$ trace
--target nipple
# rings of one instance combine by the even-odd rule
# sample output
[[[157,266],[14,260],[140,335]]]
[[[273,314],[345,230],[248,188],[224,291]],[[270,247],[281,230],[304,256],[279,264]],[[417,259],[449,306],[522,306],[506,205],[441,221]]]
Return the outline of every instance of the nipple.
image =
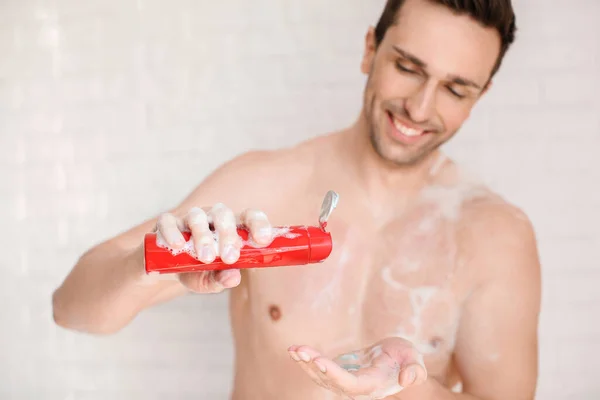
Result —
[[[271,305],[269,308],[269,314],[272,320],[274,321],[278,321],[281,317],[281,312],[280,308],[276,305]]]

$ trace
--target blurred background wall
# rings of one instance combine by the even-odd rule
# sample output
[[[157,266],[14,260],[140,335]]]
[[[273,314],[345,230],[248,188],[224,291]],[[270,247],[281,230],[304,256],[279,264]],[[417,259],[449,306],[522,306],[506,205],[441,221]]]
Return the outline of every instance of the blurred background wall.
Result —
[[[0,398],[47,400],[226,399],[231,384],[232,350],[224,295],[189,296],[145,312],[115,337],[94,337],[60,330],[52,323],[50,297],[82,252],[93,245],[176,204],[220,163],[248,149],[281,147],[351,124],[360,109],[364,79],[358,70],[367,26],[376,22],[385,0],[221,1],[195,0],[4,0],[0,2],[0,207],[2,255],[0,259]],[[510,51],[491,91],[475,109],[470,121],[446,149],[454,158],[480,173],[494,188],[528,212],[537,229],[544,276],[540,371],[538,399],[600,399],[599,283],[600,169],[594,160],[600,146],[600,2],[596,0],[514,0],[519,24],[518,40]]]

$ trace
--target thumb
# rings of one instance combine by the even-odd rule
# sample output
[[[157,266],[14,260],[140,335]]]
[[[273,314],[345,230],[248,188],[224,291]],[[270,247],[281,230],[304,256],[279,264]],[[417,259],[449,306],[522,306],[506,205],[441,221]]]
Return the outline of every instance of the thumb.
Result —
[[[417,363],[406,365],[403,369],[402,369],[398,377],[398,384],[404,388],[421,384],[425,382],[427,378],[427,372],[424,366]]]

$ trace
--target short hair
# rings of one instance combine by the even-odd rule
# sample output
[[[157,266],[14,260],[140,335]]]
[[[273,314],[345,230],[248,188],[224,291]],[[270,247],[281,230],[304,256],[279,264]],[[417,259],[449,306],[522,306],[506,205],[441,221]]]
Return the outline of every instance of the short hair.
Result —
[[[467,15],[486,27],[495,28],[500,35],[501,43],[500,52],[495,65],[490,76],[494,76],[499,69],[503,59],[507,51],[515,39],[516,25],[516,19],[512,5],[510,0],[424,0],[447,7],[459,15]],[[385,7],[375,28],[375,37],[377,47],[382,42],[388,28],[395,23],[399,11],[405,0],[387,0]]]

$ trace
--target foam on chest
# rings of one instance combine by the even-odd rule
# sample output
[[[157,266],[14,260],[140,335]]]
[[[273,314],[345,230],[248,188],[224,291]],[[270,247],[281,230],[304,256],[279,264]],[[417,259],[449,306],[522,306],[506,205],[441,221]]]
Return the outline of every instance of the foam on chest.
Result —
[[[437,357],[452,353],[460,314],[461,285],[457,284],[462,278],[456,275],[462,264],[458,231],[462,211],[466,201],[482,194],[481,187],[465,182],[452,186],[433,185],[424,189],[413,206],[399,218],[388,224],[383,231],[378,246],[374,268],[364,302],[364,324],[369,334],[374,337],[399,336],[411,341],[423,355]]]

